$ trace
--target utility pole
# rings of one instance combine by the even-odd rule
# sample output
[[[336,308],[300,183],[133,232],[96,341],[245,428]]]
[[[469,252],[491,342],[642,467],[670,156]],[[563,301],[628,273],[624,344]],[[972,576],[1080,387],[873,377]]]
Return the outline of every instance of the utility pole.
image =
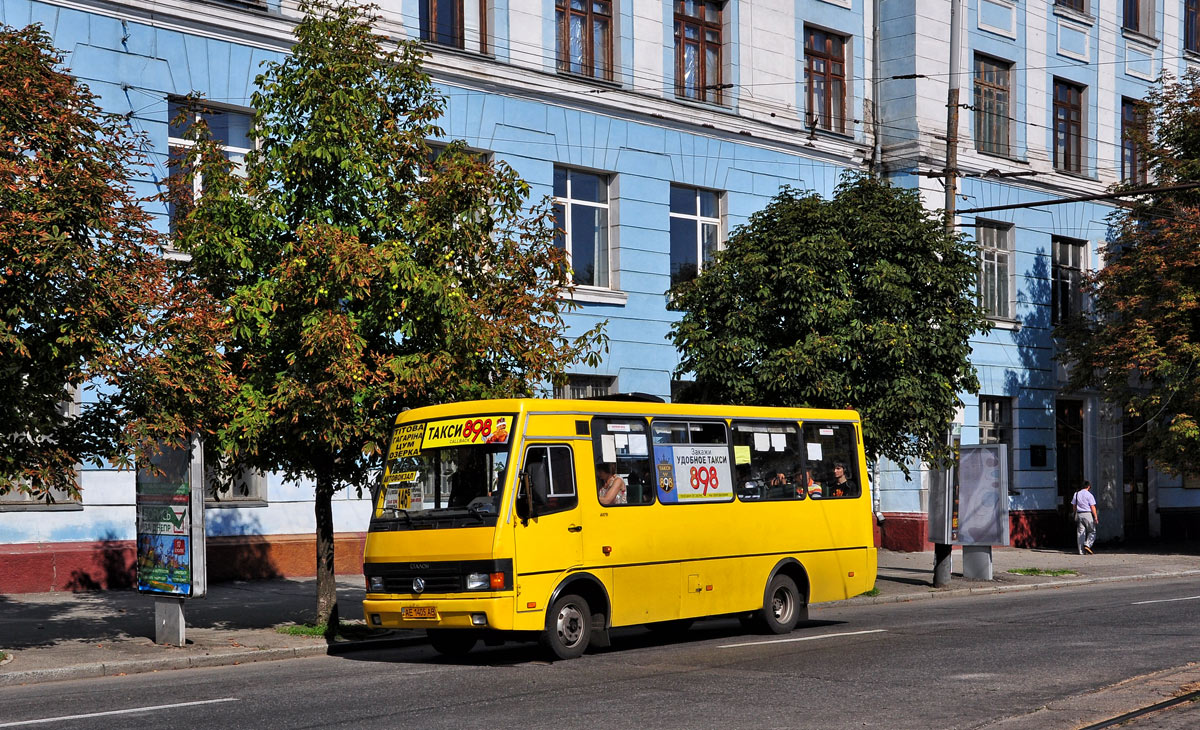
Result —
[[[953,232],[955,228],[955,214],[957,190],[957,152],[960,100],[961,0],[950,0],[950,54],[947,102],[946,159],[944,174],[945,190],[945,225],[948,232]],[[933,587],[943,587],[950,583],[952,568],[952,545],[936,543],[934,553],[935,561]],[[942,471],[942,487],[947,501],[951,499],[948,468]]]

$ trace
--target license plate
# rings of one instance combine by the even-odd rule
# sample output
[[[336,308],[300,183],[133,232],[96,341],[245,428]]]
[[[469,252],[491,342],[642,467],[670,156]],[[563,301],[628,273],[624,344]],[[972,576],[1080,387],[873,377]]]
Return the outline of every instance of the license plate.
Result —
[[[430,606],[422,606],[420,607],[406,607],[402,609],[402,618],[411,619],[437,619],[436,607]]]

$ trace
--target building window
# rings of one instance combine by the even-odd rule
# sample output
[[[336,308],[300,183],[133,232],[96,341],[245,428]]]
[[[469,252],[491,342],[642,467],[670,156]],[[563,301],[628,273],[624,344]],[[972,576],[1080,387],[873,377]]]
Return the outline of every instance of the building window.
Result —
[[[1055,0],[1054,4],[1057,6],[1065,7],[1084,13],[1088,13],[1087,2],[1089,0]]]
[[[32,495],[19,491],[14,487],[9,492],[0,494],[0,512],[6,511],[39,510],[51,511],[56,510],[82,510],[81,498],[77,495],[72,496],[67,490],[52,486],[48,488],[49,499],[35,499]],[[82,391],[79,387],[66,386],[63,399],[57,405],[57,415],[65,420],[77,418],[80,414],[82,407]],[[82,467],[76,463],[73,476],[74,486],[78,489],[81,485]],[[25,484],[30,483],[26,480],[21,480]]]
[[[1123,27],[1130,30],[1149,36],[1155,36],[1155,0],[1123,0]]]
[[[195,122],[204,121],[212,139],[222,153],[233,165],[236,174],[245,175],[245,158],[254,145],[250,135],[253,117],[249,111],[215,107],[181,98],[168,98],[168,147],[172,165],[180,164],[195,142],[185,138],[188,130]],[[201,175],[195,175],[189,197],[193,201],[199,198],[203,188]],[[169,206],[170,218],[174,218],[174,204]]]
[[[557,50],[558,72],[577,74],[611,81],[613,75],[612,58],[612,30],[613,26],[612,5],[611,0],[556,0]]]
[[[846,77],[846,37],[815,29],[807,28],[805,35],[805,58],[807,87],[808,125],[838,133],[845,133]]]
[[[616,378],[612,376],[568,374],[566,384],[554,386],[554,398],[560,398],[581,399],[607,396],[616,392]]]
[[[1138,102],[1125,98],[1122,101],[1121,136],[1122,142],[1121,147],[1122,181],[1146,184],[1148,176],[1145,162],[1140,153],[1139,142],[1144,141],[1145,135],[1145,119]]]
[[[462,49],[465,45],[463,0],[421,0],[419,7],[420,36],[422,41],[444,46]]]
[[[1184,37],[1184,46],[1186,50],[1200,52],[1200,0],[1185,0]]]
[[[997,444],[1003,444],[1007,446],[1009,469],[1009,478],[1010,492],[1015,481],[1015,477],[1012,467],[1014,463],[1012,410],[1011,399],[1003,397],[981,396],[979,400],[979,441],[980,445]]]
[[[722,3],[715,0],[676,0],[675,5],[674,27],[675,39],[675,68],[676,92],[679,97],[722,104]]]
[[[1082,312],[1082,295],[1083,257],[1086,250],[1086,241],[1054,235],[1052,239],[1052,266],[1053,270],[1052,295],[1052,323],[1057,325]]]
[[[1056,79],[1054,85],[1053,113],[1054,117],[1054,165],[1057,170],[1074,173],[1082,173],[1083,105],[1084,87],[1068,82]]]
[[[557,225],[555,241],[566,252],[568,263],[572,271],[573,284],[606,288],[610,286],[608,216],[608,178],[601,175],[556,167],[554,171],[554,208]]]
[[[1010,156],[1010,79],[1011,64],[976,54],[975,61],[974,89],[975,133],[977,151],[1004,156]]]
[[[976,227],[978,244],[980,251],[980,279],[979,283],[980,305],[985,309],[988,316],[1003,319],[1012,319],[1011,294],[1012,227],[1000,224],[979,222]]]
[[[717,192],[696,188],[672,185],[670,189],[670,235],[671,239],[670,268],[672,286],[695,278],[699,272],[712,258],[720,243],[719,196]]]

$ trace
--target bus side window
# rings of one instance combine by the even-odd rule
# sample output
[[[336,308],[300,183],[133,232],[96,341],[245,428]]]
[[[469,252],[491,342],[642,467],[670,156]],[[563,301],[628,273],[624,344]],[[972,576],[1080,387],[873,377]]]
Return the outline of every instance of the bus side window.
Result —
[[[735,479],[738,496],[742,501],[786,500],[805,499],[810,480],[804,466],[800,444],[799,430],[794,422],[734,421],[732,438],[736,475]]]
[[[854,426],[849,423],[807,422],[803,426],[806,466],[813,482],[808,489],[811,498],[854,498],[860,496],[862,475],[858,473],[858,454]]]
[[[536,513],[541,515],[573,509],[578,503],[571,447],[565,445],[529,446],[526,451],[525,472],[529,477],[533,490],[533,500]]]
[[[625,500],[610,507],[654,504],[655,500],[655,482],[650,458],[651,448],[646,420],[638,418],[597,418],[592,421],[593,452],[596,464],[609,464],[626,486]],[[602,485],[597,484],[597,496]]]

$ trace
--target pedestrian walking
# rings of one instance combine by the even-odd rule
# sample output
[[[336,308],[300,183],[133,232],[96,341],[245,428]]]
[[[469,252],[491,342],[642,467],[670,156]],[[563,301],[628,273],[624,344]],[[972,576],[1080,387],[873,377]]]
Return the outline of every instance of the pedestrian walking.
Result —
[[[1086,554],[1093,554],[1093,550],[1098,522],[1098,515],[1096,501],[1091,492],[1090,482],[1085,480],[1081,489],[1076,492],[1071,501],[1076,526],[1077,540],[1077,548],[1080,555]]]

